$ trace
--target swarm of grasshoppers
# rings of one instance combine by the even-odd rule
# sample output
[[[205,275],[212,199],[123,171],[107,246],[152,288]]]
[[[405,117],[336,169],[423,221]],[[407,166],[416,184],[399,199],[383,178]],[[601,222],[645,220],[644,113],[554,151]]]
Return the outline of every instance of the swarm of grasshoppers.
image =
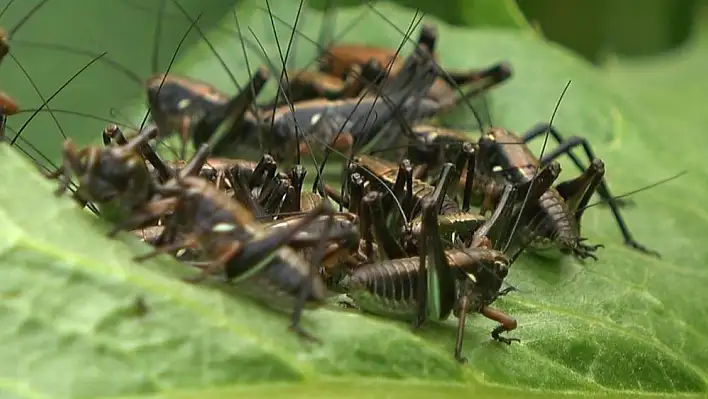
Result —
[[[70,139],[64,143],[62,164],[47,177],[60,180],[57,195],[65,191],[74,177],[79,182],[75,197],[83,204],[96,204],[101,212],[119,209],[111,236],[128,229],[155,248],[138,259],[167,253],[200,272],[184,281],[190,283],[216,278],[271,306],[292,308],[290,329],[308,340],[319,340],[300,324],[304,309],[324,306],[328,297],[344,293],[360,311],[409,321],[417,329],[427,321],[446,320],[452,313],[458,320],[454,357],[464,362],[463,347],[466,316],[477,312],[499,324],[491,332],[492,339],[507,344],[520,340],[502,334],[516,329],[516,319],[491,305],[515,288],[503,286],[512,265],[527,247],[554,246],[580,259],[593,258],[600,244],[590,245],[580,233],[580,220],[594,192],[610,205],[628,245],[643,252],[658,255],[635,241],[620,215],[619,204],[604,183],[605,165],[594,155],[587,141],[577,138],[565,140],[549,125],[540,126],[520,137],[502,128],[488,128],[477,137],[429,123],[431,119],[511,78],[511,67],[502,62],[481,70],[450,72],[438,66],[435,54],[437,35],[434,25],[423,25],[411,54],[402,58],[396,50],[355,45],[323,46],[317,71],[291,69],[280,78],[277,98],[259,104],[256,100],[272,75],[265,66],[258,69],[236,95],[230,96],[197,79],[157,72],[145,81],[147,101],[153,120],[129,138],[116,124],[103,130],[103,146],[77,147]],[[191,158],[165,162],[152,145],[175,133],[183,140],[182,155],[189,142],[197,149]],[[559,148],[537,159],[525,144],[547,131],[560,143]],[[583,171],[578,178],[555,184],[562,170],[555,160],[566,152]],[[322,170],[332,155],[344,158],[340,185],[324,182]],[[363,151],[402,145],[393,161]],[[582,145],[591,161],[586,168],[569,150]],[[3,117],[18,111],[15,102],[0,96]],[[312,173],[301,162],[301,156],[312,156],[316,167]],[[0,60],[8,52],[6,40],[0,36]],[[158,37],[166,1],[162,1],[157,26]],[[471,91],[457,96],[457,86],[471,86]],[[262,146],[264,150],[256,159],[244,159]],[[173,1],[191,21],[189,33],[198,23]],[[308,173],[315,178],[311,187],[305,184]],[[325,155],[318,165],[317,154]]]

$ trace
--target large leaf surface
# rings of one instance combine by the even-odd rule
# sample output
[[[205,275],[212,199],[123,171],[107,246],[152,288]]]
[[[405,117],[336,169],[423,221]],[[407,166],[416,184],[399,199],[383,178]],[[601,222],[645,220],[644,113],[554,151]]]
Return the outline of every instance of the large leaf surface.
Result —
[[[606,244],[599,261],[582,265],[570,259],[552,260],[527,256],[516,264],[508,280],[522,290],[499,301],[499,306],[518,318],[520,345],[502,346],[490,341],[491,323],[475,317],[469,324],[465,349],[471,363],[460,368],[451,358],[455,323],[427,326],[418,336],[410,333],[406,325],[330,309],[308,312],[305,326],[326,341],[322,347],[307,347],[286,332],[287,319],[234,295],[233,289],[217,290],[185,286],[173,277],[189,271],[171,262],[136,265],[130,255],[148,250],[134,243],[110,241],[102,236],[107,229],[65,200],[53,200],[50,185],[7,148],[1,150],[3,183],[23,189],[0,193],[0,215],[4,233],[0,262],[6,270],[1,289],[6,311],[0,314],[5,336],[0,345],[3,361],[1,390],[9,397],[87,397],[151,394],[179,397],[176,391],[197,390],[199,397],[229,397],[233,395],[299,397],[350,395],[429,397],[475,396],[522,397],[536,396],[549,397],[572,391],[590,396],[624,389],[634,394],[706,392],[708,354],[704,333],[708,319],[705,308],[706,250],[700,242],[707,219],[699,204],[707,195],[701,170],[703,139],[699,117],[681,119],[666,112],[655,91],[641,90],[647,81],[633,73],[607,75],[528,32],[497,29],[462,29],[439,24],[441,61],[445,67],[470,68],[508,59],[514,68],[515,78],[493,94],[493,122],[520,132],[549,117],[567,79],[573,80],[554,123],[563,133],[586,136],[606,164],[608,177],[615,195],[634,189],[684,169],[692,169],[689,175],[636,197],[637,206],[623,211],[638,240],[663,252],[663,261],[650,258],[625,248],[608,210],[598,206],[585,213],[584,232],[594,242]],[[369,8],[343,9],[337,19],[340,29],[364,12],[364,18],[342,40],[396,47],[402,35]],[[244,35],[250,40],[249,65],[263,63],[253,45],[256,35],[275,64],[280,58],[267,13],[259,8],[260,2],[245,2],[237,9]],[[236,89],[205,44],[187,50],[175,69],[211,82],[231,93]],[[230,15],[208,36],[242,84],[249,75]],[[384,3],[375,7],[405,32],[414,13]],[[282,0],[270,3],[277,15],[292,25],[298,4]],[[303,33],[314,39],[319,27],[318,13],[307,10]],[[296,47],[298,65],[313,58],[316,47],[301,40]],[[276,21],[281,47],[285,50],[290,28]],[[67,94],[78,108],[90,103],[93,98]],[[77,135],[92,136],[88,122],[76,123]],[[140,317],[136,304],[141,297],[149,312]],[[578,173],[570,164],[564,163],[564,178]]]

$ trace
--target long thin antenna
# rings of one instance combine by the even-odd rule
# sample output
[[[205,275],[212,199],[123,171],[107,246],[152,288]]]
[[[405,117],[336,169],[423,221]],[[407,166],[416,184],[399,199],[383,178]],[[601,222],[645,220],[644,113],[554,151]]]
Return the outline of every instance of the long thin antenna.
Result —
[[[46,104],[45,98],[32,78],[25,68],[13,54],[9,52],[9,55],[18,66],[30,83],[36,93],[40,98],[41,101]],[[61,125],[54,114],[47,104],[46,108],[47,112],[49,112],[51,117],[55,123],[61,134],[64,139],[68,139]]]
[[[572,80],[568,80],[555,106],[548,125],[551,126],[554,120],[562,100],[570,86]],[[511,234],[509,234],[507,241],[503,249],[507,249],[511,242],[520,222],[521,218],[523,212],[520,212],[513,225]],[[525,194],[521,209],[523,210],[524,207],[528,201],[528,198],[532,190],[536,178],[541,170],[537,168],[534,173],[529,189]],[[539,158],[542,158],[547,145],[550,129],[546,133]],[[507,145],[513,145],[512,143]]]
[[[39,112],[42,109],[55,97],[86,69],[97,61],[107,53],[105,52],[93,59],[78,71],[59,88],[43,103],[41,107],[36,110],[21,127],[11,141],[10,145],[14,145],[19,138],[21,134],[31,121]]]

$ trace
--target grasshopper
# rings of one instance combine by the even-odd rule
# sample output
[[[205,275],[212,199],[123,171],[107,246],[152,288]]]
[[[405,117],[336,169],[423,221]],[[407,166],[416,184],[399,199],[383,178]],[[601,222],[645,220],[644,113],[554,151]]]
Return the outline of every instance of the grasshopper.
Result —
[[[355,90],[361,87],[353,83],[357,75],[362,76],[367,84],[381,85],[385,80],[385,76],[393,77],[403,70],[404,60],[399,56],[400,48],[398,50],[352,44],[329,45],[313,41],[300,33],[302,37],[316,45],[321,53],[317,60],[319,70],[312,72],[306,69],[292,70],[286,74],[285,88],[290,90],[291,96],[310,95],[332,99],[345,97],[349,95],[358,95]],[[442,71],[431,86],[422,97],[446,108],[452,107],[461,99],[454,99],[457,86],[473,84],[480,86],[476,94],[500,84],[511,77],[511,69],[507,63],[498,63],[484,70],[466,71]],[[437,37],[436,28],[430,24],[423,24],[416,46],[434,54]],[[320,34],[323,39],[329,35],[332,24],[328,23],[331,15],[326,15]],[[270,16],[298,33],[296,27],[276,16]],[[362,72],[372,68],[379,69],[379,73],[370,73]]]
[[[354,268],[359,262],[357,255],[360,245],[360,235],[358,227],[358,218],[355,214],[348,212],[340,212],[333,215],[332,227],[328,237],[324,255],[318,267],[318,273],[323,279],[328,287],[335,290],[339,288],[336,283],[342,278],[344,270]],[[305,244],[309,241],[315,243],[322,239],[324,229],[329,221],[329,216],[321,216],[297,235],[294,241]],[[290,228],[305,216],[299,215],[284,218],[265,224],[270,231]]]
[[[405,121],[434,114],[438,110],[433,108],[425,109],[425,104],[421,105],[415,99],[419,97],[417,93],[426,89],[433,81],[435,74],[434,67],[429,61],[428,57],[422,51],[408,58],[406,74],[401,74],[375,95],[366,95],[361,98],[335,101],[323,100],[311,100],[277,108],[265,114],[261,127],[265,129],[264,140],[266,151],[278,160],[291,160],[300,154],[309,152],[311,145],[306,134],[316,137],[318,142],[327,144],[339,151],[348,151],[357,142],[363,144],[378,132],[390,126],[397,113]]]
[[[355,158],[353,170],[366,178],[369,184],[379,187],[383,184],[392,194],[387,201],[388,205],[383,205],[384,209],[391,206],[391,199],[395,199],[401,206],[402,217],[406,220],[411,220],[411,231],[415,237],[420,230],[421,225],[420,214],[420,205],[426,196],[437,196],[440,191],[447,193],[449,183],[441,183],[455,180],[468,158],[464,157],[457,161],[457,168],[450,163],[444,165],[436,186],[414,178],[411,162],[403,160],[397,168],[395,164],[374,157],[362,155]],[[464,200],[461,208],[453,197],[446,194],[441,197],[440,220],[441,224],[439,228],[448,236],[456,235],[461,238],[468,237],[468,232],[474,230],[485,221],[482,215],[471,213],[468,198]],[[560,174],[560,167],[556,162],[543,170],[535,180],[516,185],[520,198],[539,198]],[[481,192],[488,203],[498,203],[508,183],[488,178],[486,175],[475,174],[473,186],[476,192]],[[400,223],[400,219],[389,215],[388,220],[392,223],[385,227],[379,223],[378,229],[381,234],[386,231],[396,230],[394,226]],[[355,191],[360,192],[364,190],[360,188]]]
[[[319,61],[321,71],[334,76],[342,76],[353,67],[360,67],[374,60],[378,64],[389,70],[390,75],[394,76],[402,70],[402,60],[394,50],[369,46],[355,45],[339,45],[327,48]],[[456,103],[455,99],[457,87],[484,82],[485,89],[489,89],[506,81],[511,77],[512,71],[507,63],[500,63],[483,70],[463,71],[442,71],[424,97],[441,104],[452,104]],[[421,30],[417,44],[426,48],[431,54],[435,55],[435,47],[438,35],[436,27],[430,24],[424,24]]]
[[[491,303],[499,296],[505,294],[500,288],[512,262],[503,252],[492,249],[486,234],[507,220],[501,220],[500,215],[508,212],[513,203],[507,199],[515,189],[508,185],[505,198],[491,218],[483,224],[468,247],[445,249],[440,236],[438,218],[443,202],[442,191],[438,191],[437,196],[427,196],[421,200],[422,235],[420,239],[418,256],[395,259],[363,265],[341,280],[342,288],[358,307],[365,311],[385,316],[412,320],[414,328],[419,328],[425,320],[446,320],[452,312],[459,319],[457,337],[454,354],[455,358],[462,363],[466,360],[462,355],[465,319],[468,312],[477,312],[501,324],[490,333],[495,340],[509,344],[516,339],[500,336],[501,332],[516,329],[516,320],[501,311],[490,307]]]
[[[63,148],[63,163],[57,170],[46,175],[49,179],[61,179],[60,184],[55,194],[60,195],[67,189],[73,175],[78,176],[79,184],[79,196],[86,201],[98,203],[106,203],[117,200],[129,210],[148,201],[153,194],[153,180],[138,149],[150,139],[149,132],[145,132],[124,145],[102,149],[94,146],[87,147],[79,150],[72,140],[65,141]]]
[[[161,218],[170,213],[174,213],[166,228],[179,230],[173,237],[184,237],[157,247],[153,252],[140,257],[142,259],[181,248],[198,247],[208,260],[200,275],[186,280],[193,282],[198,282],[220,271],[224,271],[226,280],[237,284],[245,292],[278,307],[294,303],[290,329],[305,338],[316,339],[300,326],[300,317],[305,306],[322,306],[326,293],[326,287],[314,267],[287,244],[300,248],[313,245],[311,236],[298,237],[298,233],[313,223],[322,215],[329,215],[324,231],[313,256],[313,264],[319,264],[325,253],[327,239],[334,223],[328,203],[323,203],[317,208],[286,228],[270,230],[256,220],[253,214],[243,205],[205,179],[195,176],[178,176],[158,189],[161,197],[147,204],[114,230],[130,229],[142,225],[145,221]],[[193,159],[200,158],[206,161],[209,149],[205,144],[199,150]]]
[[[63,151],[63,163],[56,171],[46,174],[48,178],[62,180],[55,194],[60,195],[67,189],[73,175],[77,176],[79,181],[78,195],[81,201],[99,203],[106,205],[117,203],[120,215],[129,214],[149,201],[155,193],[156,183],[145,162],[145,158],[153,160],[155,169],[164,171],[159,174],[164,177],[173,176],[173,171],[159,159],[147,142],[155,136],[154,129],[144,130],[128,142],[120,130],[110,125],[103,133],[104,143],[110,143],[114,138],[119,146],[108,145],[103,148],[92,145],[79,150],[70,138],[65,141]],[[200,165],[189,165],[183,170],[188,174],[197,173],[201,167]],[[210,124],[198,122],[197,126],[201,129],[208,128]],[[207,114],[202,118],[211,119],[211,115]]]
[[[415,126],[412,130],[416,139],[409,152],[416,161],[427,165],[425,169],[432,169],[464,146],[478,151],[481,145],[487,147],[488,158],[479,160],[469,169],[478,175],[482,169],[488,173],[497,167],[507,181],[518,183],[528,182],[537,170],[554,162],[563,154],[568,154],[583,171],[577,178],[558,184],[555,188],[551,188],[540,198],[536,208],[537,214],[526,222],[530,228],[528,239],[532,248],[540,249],[556,246],[564,253],[570,253],[580,259],[597,258],[594,252],[603,246],[587,244],[585,238],[580,235],[580,223],[583,212],[593,193],[597,192],[603,201],[608,203],[627,245],[644,253],[659,256],[657,252],[647,248],[636,241],[624,221],[619,208],[625,204],[612,196],[604,179],[604,163],[596,158],[587,140],[575,138],[538,160],[525,144],[549,128],[550,124],[542,124],[521,136],[500,128],[489,128],[476,144],[465,134],[458,131],[426,125]],[[571,151],[573,144],[582,145],[591,161],[590,167],[585,167]],[[458,186],[469,199],[473,192],[478,192],[469,187],[465,189],[467,178],[463,175]],[[564,143],[557,130],[550,128],[551,136]]]
[[[264,149],[279,161],[292,158],[311,149],[310,143],[300,139],[300,134],[304,135],[311,131],[324,117],[329,116],[329,126],[321,126],[323,132],[329,132],[330,137],[323,133],[317,142],[328,143],[339,151],[347,151],[355,141],[361,145],[367,144],[382,130],[379,126],[391,129],[394,123],[411,122],[421,118],[428,118],[446,110],[446,106],[424,97],[439,73],[430,53],[422,43],[414,52],[401,63],[398,73],[390,81],[382,82],[377,90],[377,95],[362,94],[357,98],[335,101],[324,99],[317,99],[296,102],[286,101],[292,105],[279,107],[271,111],[266,109],[265,121],[270,120],[270,126],[264,126]],[[464,96],[469,97],[485,89],[488,83],[482,83],[480,87]],[[385,140],[395,141],[399,134],[390,131]],[[375,69],[375,63],[364,63],[361,67],[370,67]],[[390,109],[392,105],[400,109],[398,115]],[[280,93],[285,93],[288,89],[281,86]],[[417,87],[413,93],[412,85]],[[260,135],[248,135],[255,138]],[[293,34],[298,30],[293,27]],[[390,121],[395,116],[397,121]],[[287,143],[284,149],[283,142]]]

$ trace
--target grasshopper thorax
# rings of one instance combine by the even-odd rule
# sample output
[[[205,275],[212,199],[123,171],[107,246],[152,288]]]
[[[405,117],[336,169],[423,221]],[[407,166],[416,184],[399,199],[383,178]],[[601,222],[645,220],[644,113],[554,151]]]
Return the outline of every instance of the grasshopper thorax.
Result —
[[[453,310],[455,316],[459,317],[462,296],[467,298],[469,312],[478,312],[481,308],[490,304],[497,298],[503,282],[509,272],[510,261],[501,251],[482,249],[481,250],[470,249],[463,251],[456,251],[452,256],[458,271],[457,295],[458,299]]]

